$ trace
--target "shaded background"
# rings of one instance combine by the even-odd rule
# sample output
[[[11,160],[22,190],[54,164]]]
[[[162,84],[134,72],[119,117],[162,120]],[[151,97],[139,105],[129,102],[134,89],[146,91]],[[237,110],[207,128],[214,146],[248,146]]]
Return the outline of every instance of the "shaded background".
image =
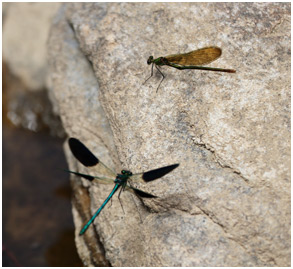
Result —
[[[55,116],[44,85],[45,78],[43,73],[26,80],[19,70],[14,70],[14,65],[27,70],[28,75],[35,70],[41,71],[46,63],[45,53],[46,37],[42,37],[34,28],[27,25],[31,19],[38,20],[33,14],[39,9],[45,10],[38,3],[10,3],[3,5],[3,42],[10,42],[9,47],[15,54],[3,49],[2,76],[3,80],[2,91],[2,147],[3,166],[2,197],[2,239],[2,266],[82,266],[75,247],[74,238],[74,228],[71,210],[71,190],[69,176],[61,169],[66,169],[67,165],[63,151],[63,144],[66,137],[59,118]],[[47,21],[38,26],[47,33],[49,29],[49,19],[61,4],[53,3],[48,16],[44,16]],[[20,57],[18,52],[25,49],[24,40],[34,37],[31,48],[24,52],[28,57]],[[13,57],[19,64],[13,65]],[[27,31],[22,31],[25,26]],[[24,20],[27,15],[28,21]]]

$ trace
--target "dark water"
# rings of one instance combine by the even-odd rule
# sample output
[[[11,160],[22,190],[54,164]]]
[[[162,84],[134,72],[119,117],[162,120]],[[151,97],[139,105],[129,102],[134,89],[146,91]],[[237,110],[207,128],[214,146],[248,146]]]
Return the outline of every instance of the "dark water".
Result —
[[[40,124],[36,125],[38,129],[33,132],[21,127],[15,127],[6,117],[9,112],[15,112],[17,117],[17,111],[10,108],[11,103],[20,103],[15,96],[8,98],[7,90],[14,91],[3,85],[3,100],[2,109],[3,113],[2,150],[2,237],[2,266],[82,266],[75,247],[74,238],[74,228],[71,210],[71,192],[69,175],[61,170],[68,168],[62,148],[64,139],[51,135],[50,128],[39,128]],[[20,121],[24,121],[25,111],[29,108],[34,112],[36,99],[29,103],[30,96],[23,98],[28,102],[21,106]],[[47,106],[42,104],[42,108]]]

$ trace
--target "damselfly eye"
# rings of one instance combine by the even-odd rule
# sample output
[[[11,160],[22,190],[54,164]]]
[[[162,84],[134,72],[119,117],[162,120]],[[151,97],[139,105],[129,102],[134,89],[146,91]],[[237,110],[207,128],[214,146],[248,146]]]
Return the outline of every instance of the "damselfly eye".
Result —
[[[127,172],[124,170],[122,170],[121,173],[124,174]]]
[[[150,65],[151,64],[153,60],[153,56],[149,56],[148,61],[147,59],[147,64]]]

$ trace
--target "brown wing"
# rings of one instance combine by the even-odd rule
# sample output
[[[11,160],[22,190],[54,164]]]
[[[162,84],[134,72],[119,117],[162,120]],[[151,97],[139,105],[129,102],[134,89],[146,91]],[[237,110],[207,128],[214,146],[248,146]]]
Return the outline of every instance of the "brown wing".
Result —
[[[171,55],[164,57],[165,58],[171,63],[173,63],[185,66],[192,65],[202,65],[207,64],[214,61],[220,57],[221,55],[221,49],[218,47],[206,47],[204,48],[192,51],[188,53]]]

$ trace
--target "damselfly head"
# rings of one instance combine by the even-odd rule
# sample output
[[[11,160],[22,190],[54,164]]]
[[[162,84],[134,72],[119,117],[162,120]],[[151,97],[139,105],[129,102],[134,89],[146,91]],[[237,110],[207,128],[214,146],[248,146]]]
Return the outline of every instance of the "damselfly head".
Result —
[[[147,64],[150,65],[153,61],[154,57],[153,59],[153,56],[149,56],[148,61],[147,59]]]
[[[132,172],[127,170],[122,170],[121,173],[122,175],[131,176],[132,174]]]

